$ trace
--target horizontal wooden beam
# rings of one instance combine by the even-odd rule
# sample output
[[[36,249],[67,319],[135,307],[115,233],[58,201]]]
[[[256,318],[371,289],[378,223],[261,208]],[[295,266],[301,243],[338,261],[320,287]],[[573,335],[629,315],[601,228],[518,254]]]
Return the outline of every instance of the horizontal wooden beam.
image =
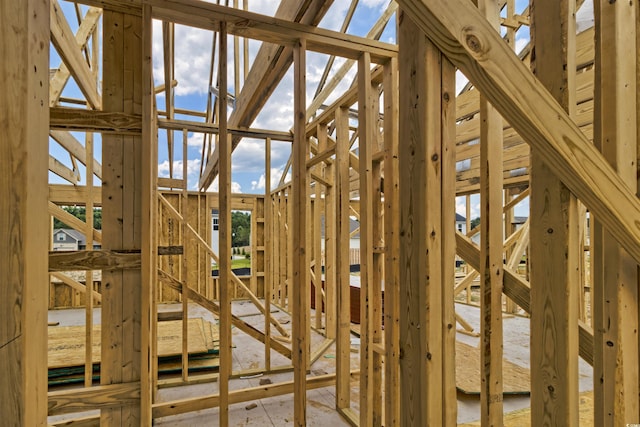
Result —
[[[313,26],[262,15],[255,13],[196,0],[142,0],[146,4],[151,5],[154,18],[200,28],[218,31],[221,20],[227,22],[227,29],[229,34],[284,46],[292,46],[297,40],[306,39],[308,50],[347,58],[356,59],[364,52],[370,53],[373,62],[384,63],[388,58],[397,56],[397,46],[365,38],[319,28]]]
[[[50,129],[57,130],[96,132],[114,134],[122,134],[137,135],[141,133],[142,119],[141,115],[135,114],[127,114],[119,112],[114,113],[110,112],[89,110],[76,108],[60,107],[55,107],[50,109]]]
[[[53,184],[49,184],[49,195],[48,200],[58,205],[66,206],[75,205],[85,206],[88,196],[87,186],[77,185]],[[102,191],[100,187],[96,187],[91,190],[92,199],[94,206],[101,206],[102,202]]]
[[[217,407],[219,404],[219,395],[210,395],[206,396],[178,400],[155,404],[153,407],[153,417],[157,418],[197,411]],[[285,382],[231,391],[229,393],[229,403],[232,404],[244,402],[289,394],[293,392],[294,381],[287,381]],[[335,373],[308,377],[306,381],[307,390],[311,390],[335,385]],[[351,371],[352,377],[358,375],[360,371]]]
[[[49,272],[66,271],[78,271],[97,270],[108,271],[128,269],[139,269],[141,266],[141,256],[140,252],[119,252],[104,250],[94,250],[90,251],[49,251]]]
[[[182,131],[185,129],[190,132],[197,132],[211,134],[218,134],[218,125],[209,123],[171,119],[158,119],[158,128],[162,129]],[[261,129],[245,128],[230,128],[227,129],[230,134],[242,137],[261,139],[271,138],[271,140],[292,142],[293,136],[290,132],[274,131]]]
[[[136,382],[97,386],[85,388],[48,392],[48,416],[65,414],[105,408],[118,407],[130,404],[138,404],[140,397],[140,384]]]

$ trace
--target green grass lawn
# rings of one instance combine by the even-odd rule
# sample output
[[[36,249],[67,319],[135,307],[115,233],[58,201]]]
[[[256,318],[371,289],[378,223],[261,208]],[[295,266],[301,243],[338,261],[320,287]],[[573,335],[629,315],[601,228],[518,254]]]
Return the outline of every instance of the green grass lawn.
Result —
[[[231,261],[231,269],[244,268],[250,268],[251,266],[251,260],[249,259],[236,259]],[[219,270],[218,266],[214,265],[212,268],[212,271],[215,271]]]

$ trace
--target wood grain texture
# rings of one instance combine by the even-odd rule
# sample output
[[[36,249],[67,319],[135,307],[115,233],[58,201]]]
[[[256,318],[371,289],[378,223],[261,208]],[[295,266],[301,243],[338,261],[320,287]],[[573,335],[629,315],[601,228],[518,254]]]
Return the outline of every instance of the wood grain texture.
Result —
[[[447,337],[454,324],[452,308],[444,305],[454,303],[445,293],[453,291],[452,277],[447,279],[447,262],[453,263],[452,247],[444,230],[451,227],[453,208],[450,197],[442,195],[449,186],[453,171],[451,167],[452,119],[450,67],[444,72],[443,58],[437,47],[426,38],[407,13],[400,14],[399,90],[399,162],[400,248],[399,257],[401,290],[399,299],[400,309],[400,355],[401,425],[454,425],[456,416],[448,407],[455,404],[451,401],[452,374],[443,361],[456,351],[448,346],[454,342]]]
[[[361,327],[360,342],[360,364],[363,374],[360,378],[360,425],[380,425],[380,420],[374,418],[376,407],[380,408],[379,402],[374,402],[374,379],[373,324],[374,299],[373,230],[374,203],[372,154],[377,146],[377,133],[374,124],[374,114],[373,91],[371,85],[371,64],[370,55],[365,52],[358,60],[358,128],[359,136],[358,141],[359,163],[359,191],[361,208],[360,213],[360,273],[361,277],[360,308],[360,323]]]
[[[292,175],[293,183],[290,213],[292,220],[290,224],[292,248],[290,284],[292,288],[291,298],[292,326],[292,360],[294,368],[294,423],[296,427],[306,425],[306,376],[309,353],[309,323],[308,314],[310,305],[308,257],[307,250],[307,216],[308,206],[307,202],[308,194],[306,161],[308,157],[307,152],[307,141],[305,129],[306,115],[306,57],[307,53],[306,40],[302,39],[295,44],[293,53],[294,71],[294,139],[292,155]]]
[[[532,153],[531,190],[531,237],[530,243],[531,275],[531,379],[532,425],[578,425],[578,357],[579,347],[578,310],[580,283],[580,263],[584,251],[579,244],[577,200],[549,168],[534,149]],[[575,68],[576,25],[575,20],[576,0],[553,1],[537,0],[531,9],[533,56],[531,66],[539,80],[573,118],[576,114],[576,75],[572,72]]]
[[[447,3],[423,0],[400,0],[399,4],[414,18],[419,26],[448,57],[455,65],[459,67],[531,146],[539,149],[544,159],[568,188],[581,199],[590,210],[600,217],[607,228],[636,261],[640,261],[640,203],[635,195],[597,151],[559,105],[501,40],[500,35],[494,32],[471,3],[463,0],[452,0]],[[529,111],[537,111],[534,116]]]
[[[385,331],[385,369],[384,376],[385,380],[384,389],[385,425],[395,427],[400,425],[400,404],[401,400],[399,359],[400,355],[399,346],[399,301],[400,289],[399,264],[400,240],[399,231],[400,227],[399,178],[399,170],[398,159],[399,153],[398,118],[398,59],[391,59],[384,67],[384,139],[385,150],[384,167],[385,171],[384,188],[384,217],[385,267],[384,325]]]
[[[141,136],[112,135],[103,135],[102,153],[103,167],[103,241],[102,246],[105,250],[122,251],[141,249],[142,157],[142,145]],[[102,348],[101,385],[139,381],[141,361],[140,347],[141,309],[140,267],[135,269],[103,272],[102,301]],[[104,39],[103,44],[103,109],[108,112],[142,115],[142,18],[104,9],[103,16]],[[135,425],[140,424],[140,404],[104,410],[101,414],[101,424],[107,426],[128,424]]]
[[[503,146],[502,135],[503,121],[501,116],[489,102],[483,93],[480,98],[480,215],[483,220],[480,225],[480,288],[481,350],[480,359],[481,381],[481,420],[483,425],[499,426],[503,424],[503,374],[502,370],[503,350],[502,299],[503,283],[503,243],[502,230],[503,216],[502,207],[503,203],[502,196],[503,185],[502,178]],[[497,0],[478,0],[478,7],[481,13],[494,31],[499,32],[499,12]]]
[[[638,342],[638,264],[620,246],[600,216],[595,213],[594,264],[598,268],[593,281],[594,377],[600,381],[594,381],[594,421],[597,425],[610,426],[636,423],[639,417]],[[637,143],[637,59],[628,53],[636,51],[637,4],[630,2],[612,2],[600,1],[594,3],[595,31],[594,143],[622,180],[636,193],[638,188],[637,173],[638,148]]]
[[[127,404],[135,404],[139,401],[140,395],[140,385],[137,381],[131,383],[127,383],[93,387],[70,391],[57,391],[48,393],[48,411],[49,415],[53,415],[79,412],[99,408],[107,408],[121,406]]]
[[[340,108],[335,111],[336,133],[336,163],[337,205],[336,241],[337,293],[337,329],[336,346],[337,350],[336,361],[336,408],[341,409],[350,408],[350,380],[348,375],[350,368],[350,312],[349,253],[350,212],[349,205],[349,121],[347,108]]]
[[[48,284],[46,256],[49,221],[47,211],[48,111],[49,2],[40,0],[28,0],[3,4],[0,9],[0,80],[7,83],[0,95],[0,191],[2,195],[0,202],[0,273],[0,311],[2,318],[0,325],[0,411],[5,424],[15,426],[46,426],[46,403],[47,375],[46,368],[47,288]]]

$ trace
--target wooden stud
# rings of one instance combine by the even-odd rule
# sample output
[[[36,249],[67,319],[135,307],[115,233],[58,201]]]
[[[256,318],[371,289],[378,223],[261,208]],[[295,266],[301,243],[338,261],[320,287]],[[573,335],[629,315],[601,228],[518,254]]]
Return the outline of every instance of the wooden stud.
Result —
[[[226,427],[229,423],[229,379],[232,369],[231,303],[230,286],[231,265],[230,267],[231,251],[231,157],[230,143],[227,130],[227,40],[226,23],[221,23],[219,38],[219,69],[218,73],[219,89],[218,117],[220,130],[219,135],[218,146],[221,156],[219,182],[219,246],[220,258],[219,262],[220,304],[220,357],[219,380],[220,405],[219,422],[221,427]]]
[[[441,233],[442,255],[441,263],[442,275],[442,325],[443,345],[442,349],[443,369],[442,375],[443,411],[443,425],[452,426],[457,424],[456,364],[455,359],[455,342],[456,338],[455,325],[456,320],[454,291],[455,283],[455,262],[456,254],[455,231],[455,193],[456,161],[455,157],[456,145],[455,141],[456,125],[455,113],[456,109],[455,94],[456,87],[455,80],[456,70],[452,63],[440,53],[441,62],[441,91],[440,95],[441,109],[441,173]]]
[[[531,379],[532,425],[578,425],[578,324],[579,260],[582,255],[579,251],[578,216],[576,199],[549,168],[534,149],[532,153],[531,190],[530,202],[531,212],[531,340]],[[555,1],[537,0],[532,9],[532,40],[535,57],[531,66],[538,78],[571,116],[575,116],[575,0]],[[514,251],[514,257],[520,258],[520,254]]]
[[[0,121],[4,124],[0,130],[0,192],[3,196],[0,202],[0,232],[3,236],[0,242],[0,280],[0,312],[3,316],[0,331],[0,409],[4,423],[17,426],[44,426],[47,422],[47,370],[46,366],[47,338],[47,266],[46,257],[48,242],[47,186],[49,15],[47,2],[31,0],[4,5],[0,10],[0,77],[7,85],[0,95]]]
[[[501,426],[503,422],[503,386],[502,367],[503,353],[502,308],[503,247],[502,226],[502,117],[482,95],[480,100],[481,128],[480,148],[481,166],[480,170],[481,194],[481,214],[481,263],[480,267],[481,285],[481,418],[483,425]],[[482,13],[497,31],[499,14],[497,0],[481,0],[478,5]]]
[[[400,208],[398,186],[399,169],[398,164],[398,65],[397,59],[391,59],[384,67],[384,138],[385,150],[384,167],[385,171],[384,188],[384,229],[385,255],[384,320],[385,342],[385,362],[384,383],[385,426],[400,426],[400,406],[399,355],[399,295],[400,291],[399,272],[399,228]]]
[[[85,373],[85,377],[84,381],[85,387],[91,387],[93,380],[93,363],[92,359],[93,337],[93,299],[92,295],[94,286],[93,275],[93,271],[89,270],[85,272],[85,287],[90,291],[85,293]],[[85,232],[86,250],[90,251],[93,250],[93,222],[94,222],[92,193],[93,187],[93,162],[91,161],[94,157],[93,152],[93,135],[88,133],[85,137],[86,145],[86,158],[88,159],[86,171],[86,184],[88,196],[85,207],[85,219],[86,217]]]
[[[605,426],[635,423],[639,416],[638,387],[638,279],[637,263],[620,246],[614,237],[611,229],[603,229],[597,225],[595,230],[594,259],[597,266],[593,287],[594,331],[594,423]],[[594,142],[628,188],[637,193],[637,167],[638,149],[635,140],[637,135],[636,74],[636,59],[627,53],[635,50],[636,3],[629,2],[611,3],[597,0],[594,4],[595,31]],[[596,221],[604,223],[603,218],[594,212]]]
[[[101,384],[105,385],[136,381],[140,381],[141,369],[141,288],[137,285],[141,279],[140,266],[134,269],[119,271],[103,271]],[[140,136],[103,135],[103,231],[103,248],[109,250],[139,250],[141,246],[141,207],[142,145]],[[104,40],[103,45],[103,109],[107,111],[129,114],[141,114],[142,96],[142,31],[142,18],[105,9],[103,13]],[[105,409],[101,414],[101,425],[140,424],[140,404]]]
[[[265,321],[265,344],[264,353],[266,370],[271,369],[271,352],[270,348],[271,332],[270,327],[271,305],[273,293],[274,275],[274,256],[275,248],[272,242],[274,242],[273,212],[273,205],[271,195],[271,138],[266,138],[265,143],[265,188],[264,203],[265,239],[264,244],[266,249],[264,257],[265,265],[267,269],[265,280],[264,293]],[[247,1],[245,0],[243,5],[247,6]]]
[[[350,282],[349,259],[349,240],[350,222],[349,199],[349,124],[348,109],[340,108],[335,111],[336,133],[336,163],[337,203],[336,245],[337,289],[337,321],[338,319],[336,345],[337,349],[336,362],[336,407],[340,410],[348,409],[350,405],[350,379],[349,375],[350,367]]]
[[[181,222],[180,232],[183,249],[182,259],[180,264],[181,280],[183,284],[183,289],[189,287],[189,239],[187,237],[187,227],[188,205],[189,203],[187,191],[187,178],[188,172],[187,165],[188,133],[185,128],[182,133],[182,188],[179,204],[183,218]],[[182,294],[182,343],[181,347],[182,377],[183,381],[188,381],[189,360],[188,343],[189,300],[185,293]]]
[[[359,177],[360,213],[360,321],[361,328],[360,343],[360,364],[363,374],[360,378],[360,425],[381,425],[381,420],[375,418],[375,407],[380,408],[379,404],[374,401],[374,387],[375,389],[373,350],[374,297],[373,270],[373,226],[374,206],[372,158],[372,152],[377,148],[376,115],[374,110],[373,93],[371,85],[370,56],[364,52],[358,61],[358,116],[359,138],[358,144],[360,173]]]
[[[309,327],[307,315],[309,311],[309,276],[306,235],[307,229],[307,175],[306,162],[308,157],[307,152],[307,140],[305,130],[306,114],[306,40],[302,39],[294,47],[294,139],[292,155],[293,161],[293,172],[292,207],[288,210],[292,213],[293,221],[288,223],[292,225],[292,274],[289,281],[292,289],[292,358],[294,369],[294,426],[306,426],[306,374],[309,355]]]
[[[450,90],[450,76],[443,76],[442,55],[418,28],[405,11],[399,18],[400,122],[399,148],[400,230],[400,282],[406,285],[400,296],[400,353],[401,425],[453,425],[455,418],[450,412],[457,404],[450,401],[449,369],[444,361],[445,357],[450,359],[456,350],[449,347],[454,327],[453,308],[444,306],[453,300],[445,292],[453,292],[453,277],[447,279],[444,262],[454,262],[444,228],[453,228],[454,207],[442,193],[448,185],[444,174],[451,173],[449,156],[451,131],[450,125],[442,126],[451,119],[449,102],[443,103]],[[453,316],[449,321],[445,320],[449,312]],[[417,97],[425,100],[421,102],[412,101]]]

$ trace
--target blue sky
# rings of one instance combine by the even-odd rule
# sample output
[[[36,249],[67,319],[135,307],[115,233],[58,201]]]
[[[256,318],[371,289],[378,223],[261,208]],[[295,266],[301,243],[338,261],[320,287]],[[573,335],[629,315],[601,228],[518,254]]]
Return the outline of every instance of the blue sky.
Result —
[[[175,77],[178,82],[175,92],[175,107],[205,112],[207,102],[209,67],[211,55],[212,32],[177,25],[175,32]],[[232,159],[233,192],[263,193],[265,172],[264,155],[264,141],[244,139],[234,152]],[[255,120],[252,127],[285,131],[291,128],[293,121],[293,87],[291,69],[272,95],[266,107]],[[364,36],[387,6],[389,0],[360,0],[348,30],[350,34]],[[190,133],[188,137],[188,148],[187,163],[189,188],[196,189],[199,175],[203,135]],[[329,56],[310,52],[307,57],[307,99],[309,104]],[[276,186],[290,152],[290,143],[273,141],[271,153],[272,161],[272,185]],[[157,85],[164,82],[162,51],[162,26],[160,22],[154,22],[154,76]],[[319,26],[338,31],[350,2],[336,0]],[[165,131],[159,133],[159,176],[168,176],[169,166]],[[249,0],[249,10],[273,16],[279,0]],[[182,177],[182,132],[176,132],[174,139],[174,177]],[[346,89],[356,72],[353,68],[334,93],[325,103],[330,103]],[[62,6],[74,32],[78,29],[72,4],[61,1]],[[380,40],[395,43],[395,18],[391,19]],[[49,152],[71,168],[71,163],[52,139]],[[66,97],[83,98],[71,78],[63,93]],[[516,50],[520,50],[529,40],[528,27],[516,35]],[[589,21],[591,4],[588,0],[581,12],[583,21]],[[233,63],[229,62],[229,92],[234,93]],[[255,41],[249,41],[251,62],[261,44]],[[61,59],[51,47],[51,68],[57,68]],[[100,134],[95,136],[95,156],[100,161],[101,153]],[[523,202],[516,211],[516,215],[528,215],[528,202]],[[528,0],[516,0],[516,11],[520,14],[528,4]],[[472,217],[477,216],[479,202],[477,197],[472,197]],[[158,108],[164,110],[164,92],[157,95]],[[458,72],[457,81],[458,88],[463,87],[467,80]],[[464,204],[460,198],[457,204],[457,211],[465,216]],[[337,58],[332,69],[332,73],[340,67],[345,60]],[[84,167],[79,163],[81,185],[85,182]],[[233,60],[233,44],[229,40],[229,60]],[[61,182],[60,178],[50,173],[50,182]],[[79,141],[84,142],[84,134],[74,134]],[[176,118],[197,119],[177,115]],[[212,189],[217,189],[217,180]],[[83,6],[83,14],[87,8]]]

